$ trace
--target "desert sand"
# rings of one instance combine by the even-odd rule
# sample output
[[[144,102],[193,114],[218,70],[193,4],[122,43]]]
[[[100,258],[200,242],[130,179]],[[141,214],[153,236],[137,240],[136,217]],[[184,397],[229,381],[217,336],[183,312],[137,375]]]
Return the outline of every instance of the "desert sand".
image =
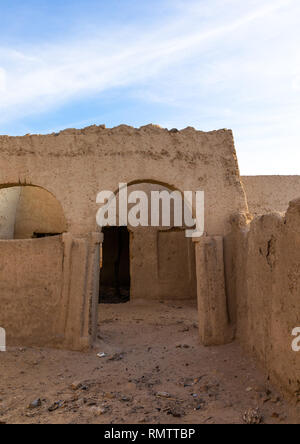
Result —
[[[265,423],[297,423],[299,419],[299,409],[285,402],[277,392],[267,384],[265,377],[235,343],[225,346],[206,348],[199,344],[196,304],[189,302],[141,302],[113,305],[101,305],[99,312],[99,331],[97,346],[88,353],[79,353],[46,349],[14,348],[0,354],[0,423],[49,423],[70,424],[74,423],[135,424],[185,424],[240,423],[256,421],[253,411],[258,408],[258,421]],[[105,353],[105,357],[97,357],[101,353]]]

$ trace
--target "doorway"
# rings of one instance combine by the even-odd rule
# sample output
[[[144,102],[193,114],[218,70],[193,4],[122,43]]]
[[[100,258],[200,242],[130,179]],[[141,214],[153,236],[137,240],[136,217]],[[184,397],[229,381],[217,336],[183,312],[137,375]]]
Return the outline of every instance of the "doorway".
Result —
[[[99,303],[112,304],[125,303],[130,300],[130,235],[127,227],[103,227],[104,241],[102,248],[100,258],[100,266],[101,270],[100,275],[100,286]]]

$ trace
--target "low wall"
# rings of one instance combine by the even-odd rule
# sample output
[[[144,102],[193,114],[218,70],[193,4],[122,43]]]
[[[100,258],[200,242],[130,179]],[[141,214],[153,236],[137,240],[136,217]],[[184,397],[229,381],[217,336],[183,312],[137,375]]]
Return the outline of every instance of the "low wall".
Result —
[[[40,239],[18,240],[0,240],[0,326],[7,331],[7,346],[30,346],[64,348],[75,350],[84,350],[91,347],[96,337],[97,329],[97,313],[99,293],[99,271],[100,257],[99,253],[102,236],[98,233],[91,233],[87,238],[74,238],[69,232],[60,236],[48,237]]]
[[[6,329],[8,346],[34,345],[39,346],[54,345],[62,339],[57,338],[58,322],[61,309],[62,272],[63,268],[63,245],[60,236],[51,238],[28,240],[0,241],[0,326]]]
[[[236,325],[236,336],[244,348],[256,356],[266,370],[270,379],[284,392],[300,400],[300,354],[292,350],[292,330],[300,325],[300,200],[291,203],[285,216],[274,213],[255,218],[250,224],[241,225],[241,220],[235,220],[233,234],[225,240],[226,249],[227,283],[231,296],[229,300],[229,309],[232,319]]]

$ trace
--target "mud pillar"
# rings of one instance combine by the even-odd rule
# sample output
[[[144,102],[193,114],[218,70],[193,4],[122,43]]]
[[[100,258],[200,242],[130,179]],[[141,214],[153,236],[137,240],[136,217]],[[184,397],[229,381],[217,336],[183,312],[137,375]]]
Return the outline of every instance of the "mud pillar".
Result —
[[[97,331],[97,321],[99,289],[100,253],[100,245],[104,239],[102,233],[92,233],[86,238],[75,238],[69,233],[63,235],[64,249],[64,266],[63,273],[64,279],[62,293],[62,312],[60,322],[60,328],[61,334],[64,338],[64,346],[73,350],[83,350],[91,347],[96,337]]]
[[[206,346],[221,345],[228,343],[232,340],[232,335],[228,319],[227,300],[226,296],[223,249],[223,238],[219,236],[214,237],[203,237],[195,240],[196,258],[197,291],[198,299],[199,324],[200,338],[202,344]]]

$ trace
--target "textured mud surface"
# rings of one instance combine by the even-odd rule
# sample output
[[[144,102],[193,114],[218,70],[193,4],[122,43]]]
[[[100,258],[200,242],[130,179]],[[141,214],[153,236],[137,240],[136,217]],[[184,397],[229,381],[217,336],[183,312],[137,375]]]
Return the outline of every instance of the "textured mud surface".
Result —
[[[0,354],[0,423],[170,423],[241,423],[245,422],[284,423],[299,422],[299,410],[285,403],[272,387],[266,385],[264,377],[236,344],[215,348],[205,348],[199,345],[198,340],[196,306],[186,303],[154,303],[148,304],[140,302],[116,305],[100,305],[98,346],[91,352],[86,354],[42,349],[12,349]],[[103,353],[104,357],[97,357],[98,353]]]

